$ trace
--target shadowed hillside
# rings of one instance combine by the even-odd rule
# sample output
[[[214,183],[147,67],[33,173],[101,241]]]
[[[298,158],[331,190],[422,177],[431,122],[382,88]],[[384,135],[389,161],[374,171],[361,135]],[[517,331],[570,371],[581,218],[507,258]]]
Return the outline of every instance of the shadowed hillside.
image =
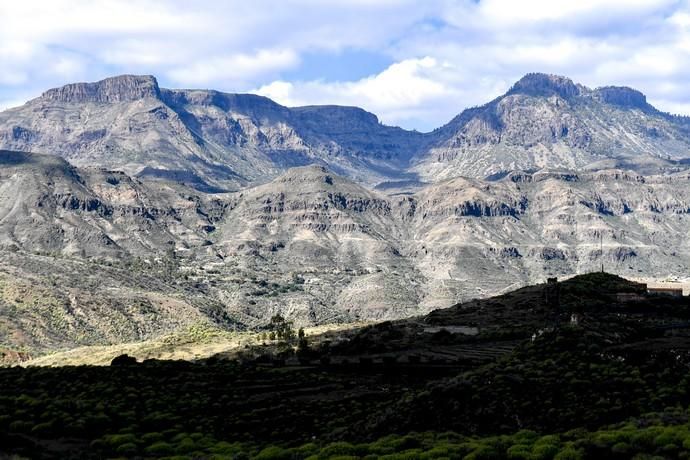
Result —
[[[645,453],[682,458],[687,430],[690,375],[690,300],[646,294],[645,287],[608,274],[594,273],[559,283],[530,286],[498,297],[464,303],[414,319],[383,323],[335,335],[273,340],[235,354],[196,362],[130,361],[122,357],[108,367],[12,368],[0,370],[2,451],[46,458],[113,455],[160,457],[176,453],[196,457],[240,454],[262,458],[330,458],[337,453],[362,458],[371,455],[411,451],[410,458],[485,458],[478,453],[493,451],[491,458],[515,458],[515,450],[546,451],[538,458],[552,458],[567,450],[574,459],[614,452]],[[666,433],[669,439],[641,439]],[[420,430],[437,434],[404,436]]]

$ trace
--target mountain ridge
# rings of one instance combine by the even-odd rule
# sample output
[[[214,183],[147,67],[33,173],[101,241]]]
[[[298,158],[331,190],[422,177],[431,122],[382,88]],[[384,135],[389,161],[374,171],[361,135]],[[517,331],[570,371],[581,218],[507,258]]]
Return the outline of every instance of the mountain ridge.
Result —
[[[161,89],[153,76],[124,75],[92,83],[75,83],[52,89],[21,107],[0,112],[0,148],[59,154],[78,166],[93,165],[122,169],[128,173],[170,177],[188,177],[203,190],[234,190],[269,181],[288,168],[315,163],[369,186],[390,182],[420,181],[427,182],[458,176],[482,178],[514,170],[561,168],[607,169],[623,166],[648,175],[676,171],[688,166],[682,162],[690,150],[690,120],[657,111],[640,91],[625,87],[607,86],[591,89],[560,76],[534,73],[522,77],[505,93],[484,105],[464,110],[445,125],[427,134],[382,124],[374,114],[357,107],[331,105],[286,107],[259,95],[226,93],[214,90]]]

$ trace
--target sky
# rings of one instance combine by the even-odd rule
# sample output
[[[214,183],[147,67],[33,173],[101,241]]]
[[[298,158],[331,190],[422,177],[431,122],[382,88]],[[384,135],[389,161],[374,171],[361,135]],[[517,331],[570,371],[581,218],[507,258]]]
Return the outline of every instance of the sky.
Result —
[[[93,81],[120,74],[154,74],[162,87],[215,89],[228,92],[249,92],[264,95],[288,106],[319,104],[356,105],[377,114],[382,123],[425,131],[441,126],[465,108],[482,104],[501,94],[527,72],[542,72],[563,75],[588,86],[623,85],[640,89],[657,108],[679,114],[690,114],[690,0],[307,0],[195,0],[21,0],[0,0],[0,109],[15,106],[40,95],[46,89],[77,81]]]

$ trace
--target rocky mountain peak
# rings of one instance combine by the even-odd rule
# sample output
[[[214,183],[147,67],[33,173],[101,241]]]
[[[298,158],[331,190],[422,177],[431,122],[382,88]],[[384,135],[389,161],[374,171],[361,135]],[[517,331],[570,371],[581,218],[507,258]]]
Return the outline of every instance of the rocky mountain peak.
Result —
[[[291,168],[280,176],[274,181],[277,183],[291,183],[295,182],[322,183],[332,185],[334,177],[340,179],[339,176],[335,176],[333,172],[321,165],[313,164],[305,166]]]
[[[148,97],[160,98],[160,91],[157,80],[153,76],[147,75],[143,76],[137,75],[122,75],[91,83],[76,83],[49,90],[43,93],[42,98],[56,102],[79,103],[93,102],[102,103],[129,102]]]
[[[579,95],[582,89],[570,79],[562,76],[539,73],[529,73],[513,85],[507,94],[524,94],[532,96],[550,96],[555,94],[567,99]]]
[[[647,109],[650,108],[645,95],[641,92],[628,87],[612,86],[606,86],[595,89],[592,95],[595,99],[605,103],[616,105],[624,107]]]

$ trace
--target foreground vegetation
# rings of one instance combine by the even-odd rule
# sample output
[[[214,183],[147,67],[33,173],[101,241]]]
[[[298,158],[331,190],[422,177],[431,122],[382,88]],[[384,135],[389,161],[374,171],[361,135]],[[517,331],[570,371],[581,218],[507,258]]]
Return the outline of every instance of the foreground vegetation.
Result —
[[[271,343],[229,359],[213,358],[189,362],[117,358],[111,366],[19,367],[0,369],[0,452],[34,458],[255,458],[272,459],[368,458],[411,459],[438,458],[497,459],[648,458],[690,458],[690,310],[687,299],[637,297],[638,287],[601,274],[562,284],[557,305],[545,301],[539,288],[525,289],[504,297],[457,307],[416,321],[381,324],[365,327],[342,341],[312,341],[276,316],[273,330],[263,332]],[[482,331],[471,336],[442,329],[445,324],[474,325]],[[618,291],[633,295],[634,302],[616,300]],[[506,335],[504,324],[513,329]]]

